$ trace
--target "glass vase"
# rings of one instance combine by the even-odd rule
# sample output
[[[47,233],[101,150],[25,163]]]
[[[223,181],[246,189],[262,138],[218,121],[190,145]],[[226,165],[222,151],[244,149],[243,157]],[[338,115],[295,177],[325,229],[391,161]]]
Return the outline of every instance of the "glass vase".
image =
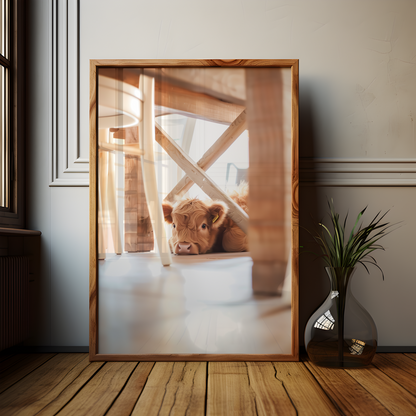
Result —
[[[351,291],[351,279],[356,268],[339,268],[325,267],[326,271],[330,280],[331,288],[328,296],[324,302],[310,318],[307,323],[305,331],[305,345],[310,361],[317,365],[327,367],[361,367],[370,364],[377,348],[377,331],[376,326],[371,316],[355,298]]]

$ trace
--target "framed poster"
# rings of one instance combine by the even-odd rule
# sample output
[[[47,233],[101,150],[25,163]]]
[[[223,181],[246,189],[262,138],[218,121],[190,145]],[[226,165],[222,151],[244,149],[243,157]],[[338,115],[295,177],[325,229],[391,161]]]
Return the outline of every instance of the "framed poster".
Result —
[[[117,361],[293,361],[298,359],[298,60],[91,60],[90,68],[90,360]]]

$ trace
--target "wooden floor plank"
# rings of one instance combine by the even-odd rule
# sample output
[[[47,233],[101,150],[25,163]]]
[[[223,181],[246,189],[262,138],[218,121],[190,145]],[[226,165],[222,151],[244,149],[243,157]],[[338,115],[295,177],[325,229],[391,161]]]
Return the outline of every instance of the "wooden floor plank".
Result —
[[[137,365],[135,362],[112,362],[110,363],[105,363],[95,375],[61,411],[57,414],[61,416],[65,415],[81,416],[79,415],[99,416],[104,415],[123,388],[127,380]]]
[[[123,390],[111,407],[106,416],[130,415],[148,379],[148,377],[154,365],[154,362],[141,362],[135,369]]]
[[[35,353],[31,354],[18,354],[1,363],[0,368],[0,393],[1,393],[36,369],[56,355],[55,353],[44,354]]]
[[[240,392],[228,388],[222,390],[214,385],[217,384],[228,386],[228,379],[234,380],[233,384],[239,391],[242,385],[241,393],[248,392],[248,397],[250,400],[250,409],[254,407],[255,415],[297,415],[296,410],[287,394],[282,382],[275,378],[275,369],[271,362],[248,362],[244,363],[239,363],[238,373],[234,373],[235,365],[229,366],[227,370],[223,370],[222,363],[210,363],[210,367],[208,383],[212,386],[212,396],[208,395],[207,414],[214,415],[230,414],[231,410],[229,400],[238,402],[237,407],[241,403]],[[244,408],[240,405],[240,414],[244,414]]]
[[[316,366],[309,362],[305,362],[305,365],[313,375],[325,392],[336,406],[345,415],[355,415],[359,414],[368,415],[392,415],[389,411],[352,377],[342,369],[326,368]]]
[[[274,366],[269,362],[246,362],[247,366],[250,386],[256,394],[256,406],[258,414],[271,415],[277,414],[286,415],[295,415],[297,414],[296,410],[287,393],[282,382],[275,377],[276,372]]]
[[[33,415],[39,412],[60,394],[78,375],[89,363],[87,360],[88,354],[58,354],[38,368],[16,383],[0,395],[0,407],[2,415],[10,415],[14,414],[25,415]],[[83,364],[79,365],[83,360]]]
[[[345,371],[349,374],[356,380],[394,415],[402,416],[407,415],[415,415],[416,403],[416,398],[375,366],[372,365],[367,368],[355,369],[346,369]]]
[[[375,357],[381,356],[387,359],[397,366],[403,370],[416,377],[416,361],[409,357],[405,354],[397,353],[387,353],[383,354],[377,354]]]
[[[29,356],[33,357],[37,357],[40,355],[38,354],[11,354],[4,357],[5,358],[0,364],[0,376],[11,367],[16,367],[17,364],[23,361],[28,359]]]
[[[416,361],[416,353],[405,353],[404,355],[410,358],[411,358],[411,359]]]
[[[272,415],[353,415],[357,414],[374,415],[416,415],[416,354],[376,354],[372,366],[362,369],[330,369],[315,366],[307,360],[303,363],[236,362],[206,363],[202,362],[152,363],[111,363],[89,362],[88,354],[16,354],[0,362],[0,386],[11,383],[0,396],[0,415],[12,415],[101,415],[111,416],[124,415],[177,415]]]
[[[246,364],[243,362],[210,362],[208,369],[207,404],[207,410],[206,414],[210,416],[225,415],[229,416],[245,414],[246,416],[257,415],[255,396],[254,391],[250,387]]]
[[[160,362],[155,364],[144,389],[132,413],[132,416],[143,415],[190,415],[194,416],[204,415],[206,388],[206,369],[207,363],[203,362]]]
[[[282,362],[273,362],[276,372],[276,378],[282,382],[287,392],[299,415],[314,415],[321,416],[326,415],[331,416],[340,414],[340,413],[303,363],[291,362],[284,363]]]
[[[409,370],[408,372],[405,365],[409,363],[403,363],[402,368],[393,362],[388,359],[384,354],[376,354],[373,359],[372,364],[416,397],[416,361],[411,362],[414,364],[413,370],[414,374],[412,374],[412,368],[409,364]],[[412,361],[411,358],[407,360]],[[416,408],[415,411],[416,414]]]
[[[49,397],[45,397],[44,401],[49,402],[36,416],[50,416],[54,415],[66,405],[90,379],[104,364],[103,362],[90,362],[88,354],[85,357],[77,366],[73,368],[57,387],[61,392],[51,402]],[[55,392],[50,392],[54,394],[55,396]],[[65,387],[62,391],[62,387]]]

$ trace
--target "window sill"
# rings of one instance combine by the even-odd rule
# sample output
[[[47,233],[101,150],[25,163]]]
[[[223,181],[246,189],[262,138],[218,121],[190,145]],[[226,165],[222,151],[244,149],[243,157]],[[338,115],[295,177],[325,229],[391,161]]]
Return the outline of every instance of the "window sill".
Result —
[[[41,231],[33,230],[22,229],[4,228],[0,227],[0,235],[3,236],[39,236],[42,234]]]

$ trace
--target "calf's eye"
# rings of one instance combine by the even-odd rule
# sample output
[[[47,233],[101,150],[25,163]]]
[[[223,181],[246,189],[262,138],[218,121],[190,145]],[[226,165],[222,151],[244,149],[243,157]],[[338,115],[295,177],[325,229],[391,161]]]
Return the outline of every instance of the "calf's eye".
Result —
[[[208,226],[204,223],[203,225],[202,223],[202,229],[206,229],[207,227]]]
[[[177,225],[173,224],[173,228],[176,228],[176,226]]]

